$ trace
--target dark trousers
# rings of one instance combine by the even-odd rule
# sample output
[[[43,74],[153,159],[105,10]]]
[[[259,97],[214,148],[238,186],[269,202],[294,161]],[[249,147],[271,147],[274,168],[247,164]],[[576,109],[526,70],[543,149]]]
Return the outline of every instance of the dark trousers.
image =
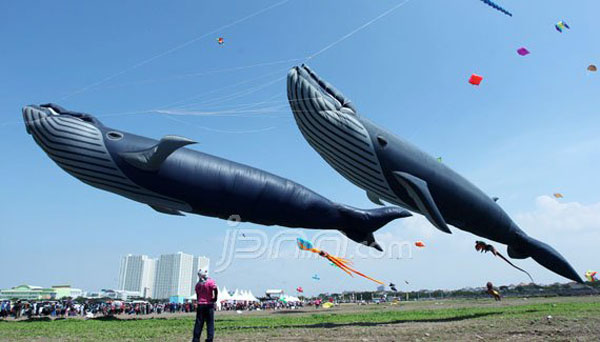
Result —
[[[203,327],[205,322],[207,327],[207,337],[206,342],[212,342],[214,337],[214,304],[204,304],[202,305],[198,305],[195,324],[194,329],[193,338],[192,342],[199,342]]]

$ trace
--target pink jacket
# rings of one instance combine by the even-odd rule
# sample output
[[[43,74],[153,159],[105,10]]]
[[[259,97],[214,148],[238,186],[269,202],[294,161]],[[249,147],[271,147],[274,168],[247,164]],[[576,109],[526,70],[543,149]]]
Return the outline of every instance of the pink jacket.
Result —
[[[199,305],[206,304],[211,304],[215,302],[217,298],[213,298],[213,290],[217,288],[215,281],[211,278],[209,278],[203,282],[198,282],[195,287],[195,291],[197,296],[197,302]]]

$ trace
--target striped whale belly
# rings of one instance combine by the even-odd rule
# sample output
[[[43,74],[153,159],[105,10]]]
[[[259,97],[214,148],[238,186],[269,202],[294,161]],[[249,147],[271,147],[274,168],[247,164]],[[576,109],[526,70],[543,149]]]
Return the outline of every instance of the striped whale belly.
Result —
[[[342,113],[326,101],[322,100],[317,92],[311,87],[302,86],[303,82],[297,82],[296,87],[289,88],[290,103],[297,124],[303,136],[314,149],[324,158],[327,163],[348,180],[359,187],[375,194],[382,199],[392,203],[402,203],[393,192],[384,176],[381,166],[377,158],[369,134],[362,124],[352,116]],[[326,109],[316,109],[315,105]]]
[[[74,177],[91,186],[115,193],[136,201],[148,204],[168,207],[191,212],[190,206],[183,202],[166,197],[140,187],[124,175],[116,166],[105,146],[101,131],[94,126],[88,123],[73,117],[56,115],[48,116],[43,116],[39,112],[32,109],[27,109],[24,114],[28,123],[28,129],[36,142],[57,165]]]

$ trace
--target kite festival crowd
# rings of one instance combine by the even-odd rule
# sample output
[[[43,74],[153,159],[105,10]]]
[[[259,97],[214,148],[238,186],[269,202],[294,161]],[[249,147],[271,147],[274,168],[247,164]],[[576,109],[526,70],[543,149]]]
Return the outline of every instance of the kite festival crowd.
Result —
[[[5,300],[0,302],[0,319],[29,319],[46,317],[53,318],[74,318],[78,317],[91,318],[102,316],[140,316],[169,314],[192,313],[196,312],[197,306],[196,301],[181,303],[154,303],[143,301],[95,300],[88,300],[84,302],[79,302],[69,299],[63,300],[43,300],[35,301],[19,300],[11,301]],[[225,301],[217,305],[218,310],[231,311],[270,310],[293,309],[304,306],[303,302],[283,302],[275,299],[258,302],[245,302]]]

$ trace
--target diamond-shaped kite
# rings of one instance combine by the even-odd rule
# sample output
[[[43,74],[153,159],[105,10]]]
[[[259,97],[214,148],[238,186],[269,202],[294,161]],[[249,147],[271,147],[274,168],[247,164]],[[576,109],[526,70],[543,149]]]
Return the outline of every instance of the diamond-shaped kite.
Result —
[[[475,74],[472,74],[469,80],[469,83],[475,85],[480,85],[480,84],[483,79],[483,77],[479,75]]]

